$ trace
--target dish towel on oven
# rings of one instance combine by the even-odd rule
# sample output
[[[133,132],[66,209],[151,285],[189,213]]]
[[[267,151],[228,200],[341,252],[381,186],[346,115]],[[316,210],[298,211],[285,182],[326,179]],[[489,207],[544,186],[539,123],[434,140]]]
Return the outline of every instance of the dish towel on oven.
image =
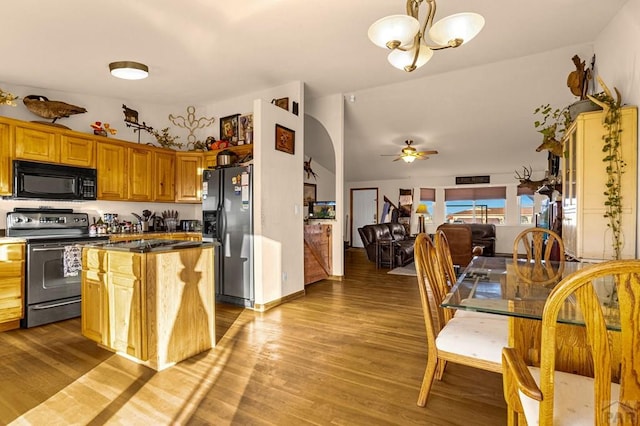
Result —
[[[68,245],[64,247],[63,264],[63,273],[64,277],[77,276],[81,268],[81,245]]]

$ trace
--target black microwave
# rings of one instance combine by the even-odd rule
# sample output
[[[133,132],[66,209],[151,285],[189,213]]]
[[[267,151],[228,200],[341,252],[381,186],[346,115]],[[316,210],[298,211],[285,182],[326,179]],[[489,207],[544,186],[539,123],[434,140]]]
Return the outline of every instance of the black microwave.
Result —
[[[26,199],[61,200],[96,200],[97,192],[97,174],[96,169],[53,164],[13,160],[13,198]]]

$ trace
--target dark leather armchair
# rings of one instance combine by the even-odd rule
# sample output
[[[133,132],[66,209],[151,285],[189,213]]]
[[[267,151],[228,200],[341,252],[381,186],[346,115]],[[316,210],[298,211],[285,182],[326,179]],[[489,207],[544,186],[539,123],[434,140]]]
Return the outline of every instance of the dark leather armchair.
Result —
[[[414,255],[414,238],[407,237],[404,225],[397,223],[383,223],[379,224],[366,225],[358,230],[369,260],[373,262],[391,267],[398,266],[404,266],[413,261]],[[391,247],[393,247],[393,261],[391,261]],[[390,242],[387,244],[378,244],[379,240],[381,242]]]
[[[494,224],[485,224],[473,223],[475,224],[470,224],[472,232],[472,241],[474,246],[483,246],[482,256],[495,256],[496,229]]]
[[[470,224],[450,224],[446,223],[438,226],[437,230],[441,230],[445,233],[449,246],[453,263],[461,268],[463,268],[467,266],[474,256],[482,255],[482,247],[474,246],[472,239],[472,229]]]

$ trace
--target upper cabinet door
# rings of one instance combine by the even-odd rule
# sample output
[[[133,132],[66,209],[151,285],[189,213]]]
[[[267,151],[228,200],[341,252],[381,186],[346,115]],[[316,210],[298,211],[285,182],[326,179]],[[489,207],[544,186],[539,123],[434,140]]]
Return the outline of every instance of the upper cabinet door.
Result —
[[[11,195],[12,191],[12,163],[13,141],[9,124],[0,123],[0,195]]]
[[[95,168],[95,140],[91,138],[86,138],[77,136],[61,135],[61,149],[60,162],[64,164],[82,167],[86,167]]]
[[[175,167],[175,160],[176,156],[174,152],[154,151],[154,177],[153,181],[154,193],[154,200],[156,201],[173,202],[175,198],[175,184],[174,184],[176,176]]]
[[[15,158],[52,163],[58,163],[60,159],[59,140],[57,133],[54,131],[49,132],[44,130],[20,126],[15,126]]]
[[[138,201],[151,201],[153,197],[153,181],[152,177],[153,163],[153,150],[137,147],[128,149],[129,164],[128,175],[128,199]]]
[[[176,153],[176,202],[201,202],[202,172],[202,157],[201,153],[195,153],[190,152],[186,153]]]
[[[127,162],[128,158],[127,153],[127,146],[122,143],[102,142],[97,145],[97,170],[98,180],[97,185],[98,199],[107,200],[127,200]]]

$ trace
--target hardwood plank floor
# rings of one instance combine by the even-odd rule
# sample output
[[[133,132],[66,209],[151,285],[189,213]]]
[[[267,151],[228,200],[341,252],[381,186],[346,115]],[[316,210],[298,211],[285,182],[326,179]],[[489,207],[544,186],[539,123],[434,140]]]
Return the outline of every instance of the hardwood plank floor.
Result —
[[[506,425],[506,407],[503,399],[500,375],[453,364],[448,365],[444,379],[434,385],[426,408],[417,407],[416,401],[426,361],[425,335],[416,278],[386,274],[387,269],[376,270],[360,249],[347,249],[345,281],[322,281],[306,287],[306,295],[262,314],[227,305],[217,305],[217,347],[159,373],[104,350],[81,335],[79,318],[30,329],[0,333],[0,424],[32,425],[107,424],[317,425]]]

